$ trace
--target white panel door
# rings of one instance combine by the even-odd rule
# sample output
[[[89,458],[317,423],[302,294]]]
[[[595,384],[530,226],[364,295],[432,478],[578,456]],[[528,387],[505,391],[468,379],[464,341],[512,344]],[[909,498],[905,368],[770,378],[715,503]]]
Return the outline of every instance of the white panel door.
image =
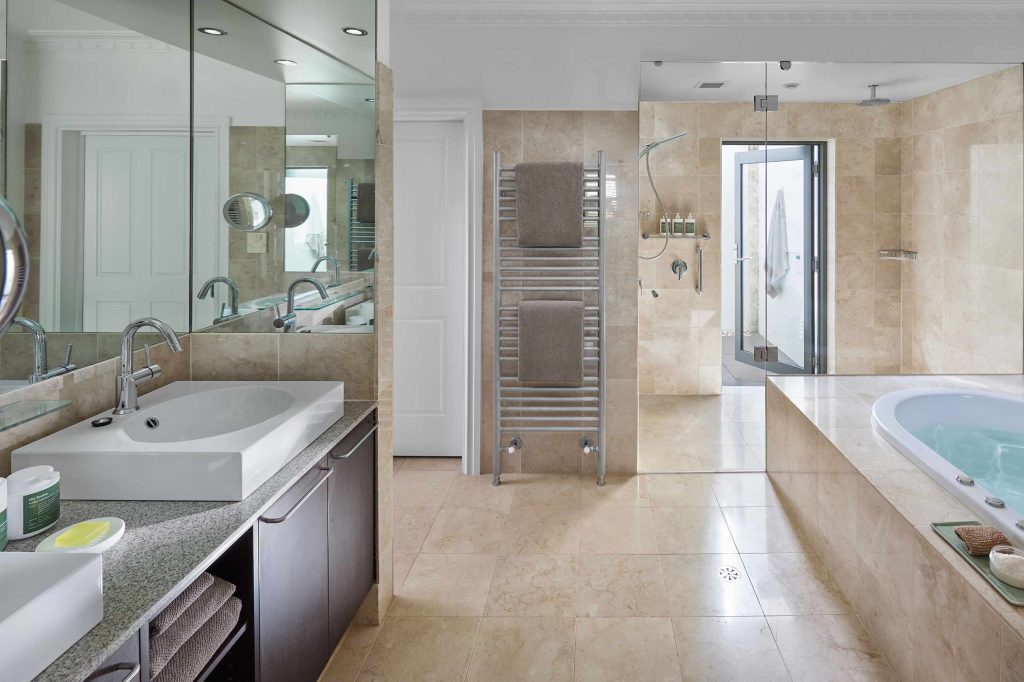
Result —
[[[400,456],[465,456],[467,450],[468,366],[468,242],[467,162],[461,122],[399,122],[395,126],[394,191],[395,195],[394,452]]]
[[[139,317],[155,316],[181,331],[188,330],[189,227],[189,140],[187,135],[87,135],[85,147],[83,331],[121,331],[127,323]]]

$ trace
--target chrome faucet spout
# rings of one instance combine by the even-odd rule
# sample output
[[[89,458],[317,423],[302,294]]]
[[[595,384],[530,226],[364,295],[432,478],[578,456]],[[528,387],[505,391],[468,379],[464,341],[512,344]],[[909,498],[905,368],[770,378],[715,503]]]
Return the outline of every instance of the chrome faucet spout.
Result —
[[[340,274],[341,270],[339,260],[333,256],[328,255],[317,258],[311,268],[311,272],[315,273],[318,267],[322,263],[331,263],[333,267],[333,273],[332,280],[329,286],[337,286],[341,284]]]
[[[306,283],[312,285],[317,291],[322,299],[327,299],[328,295],[327,290],[319,280],[309,276],[304,276],[298,278],[291,283],[287,291],[287,310],[285,315],[274,320],[274,327],[280,329],[285,333],[290,333],[296,331],[295,299],[296,291],[299,285]]]
[[[20,326],[30,333],[33,339],[33,372],[29,378],[30,383],[36,383],[41,380],[46,373],[47,369],[47,346],[46,333],[41,324],[31,318],[23,317],[18,317],[13,320],[12,324]]]
[[[229,315],[237,315],[239,311],[238,304],[239,292],[237,284],[230,277],[222,276],[219,276],[208,279],[203,285],[197,295],[197,299],[205,299],[212,295],[214,285],[218,283],[224,284],[229,289]]]
[[[130,323],[122,332],[120,364],[120,372],[117,378],[116,391],[116,406],[112,414],[119,415],[130,414],[138,410],[138,385],[157,377],[162,373],[162,369],[151,361],[149,346],[145,347],[146,367],[134,370],[133,347],[135,334],[143,327],[152,327],[162,335],[169,349],[176,353],[183,349],[176,334],[170,326],[155,318],[141,318]]]

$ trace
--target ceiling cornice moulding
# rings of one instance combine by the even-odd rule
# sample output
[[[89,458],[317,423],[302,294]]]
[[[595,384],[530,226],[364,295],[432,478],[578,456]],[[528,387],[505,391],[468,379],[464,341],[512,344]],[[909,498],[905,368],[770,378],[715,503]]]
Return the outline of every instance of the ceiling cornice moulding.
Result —
[[[844,2],[808,0],[801,2],[701,2],[667,1],[616,2],[559,0],[548,2],[541,0],[393,0],[391,17],[395,23],[488,26],[751,26],[776,25],[989,25],[1024,24],[1024,4],[1018,0],[960,1]]]

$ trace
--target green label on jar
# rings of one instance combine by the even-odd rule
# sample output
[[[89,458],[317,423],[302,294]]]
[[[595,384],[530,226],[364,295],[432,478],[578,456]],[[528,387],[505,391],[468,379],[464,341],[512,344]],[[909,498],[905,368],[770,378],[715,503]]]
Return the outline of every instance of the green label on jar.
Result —
[[[3,509],[0,513],[0,551],[4,551],[6,548],[8,540],[7,525],[7,510]]]
[[[34,493],[25,495],[23,499],[23,534],[29,535],[42,530],[56,522],[60,513],[60,490],[58,482],[49,487]]]

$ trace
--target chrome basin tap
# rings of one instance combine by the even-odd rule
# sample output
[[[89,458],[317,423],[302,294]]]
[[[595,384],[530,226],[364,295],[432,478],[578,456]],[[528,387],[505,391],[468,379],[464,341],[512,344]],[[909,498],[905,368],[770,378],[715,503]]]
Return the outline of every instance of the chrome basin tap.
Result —
[[[328,295],[326,289],[319,281],[312,277],[304,276],[293,281],[289,287],[287,293],[287,310],[286,314],[274,320],[274,327],[283,330],[284,333],[291,333],[296,331],[295,299],[296,289],[300,284],[307,283],[315,287],[322,299],[327,299]]]
[[[212,295],[213,288],[215,284],[220,283],[224,284],[229,289],[229,298],[228,309],[225,311],[222,306],[221,316],[215,319],[214,323],[222,321],[239,313],[238,304],[239,291],[236,283],[230,277],[218,276],[209,279],[204,283],[197,295],[197,298],[202,300]]]
[[[138,410],[138,385],[157,377],[162,373],[160,366],[152,363],[148,343],[145,347],[146,367],[137,370],[133,369],[133,343],[136,332],[143,327],[152,327],[162,335],[170,350],[176,353],[182,350],[179,339],[169,325],[155,318],[141,318],[130,323],[123,331],[121,342],[120,370],[116,385],[116,406],[112,414],[119,415],[130,414]]]
[[[333,256],[328,255],[317,258],[312,267],[310,272],[315,273],[318,266],[322,263],[330,262],[333,266],[333,276],[329,286],[337,286],[341,284],[340,275],[341,270],[339,261]]]
[[[72,344],[68,345],[65,363],[51,370],[47,369],[47,342],[46,333],[41,324],[31,318],[23,317],[16,317],[12,323],[23,327],[33,336],[33,371],[29,378],[30,383],[35,383],[73,371],[78,368],[71,363]]]

